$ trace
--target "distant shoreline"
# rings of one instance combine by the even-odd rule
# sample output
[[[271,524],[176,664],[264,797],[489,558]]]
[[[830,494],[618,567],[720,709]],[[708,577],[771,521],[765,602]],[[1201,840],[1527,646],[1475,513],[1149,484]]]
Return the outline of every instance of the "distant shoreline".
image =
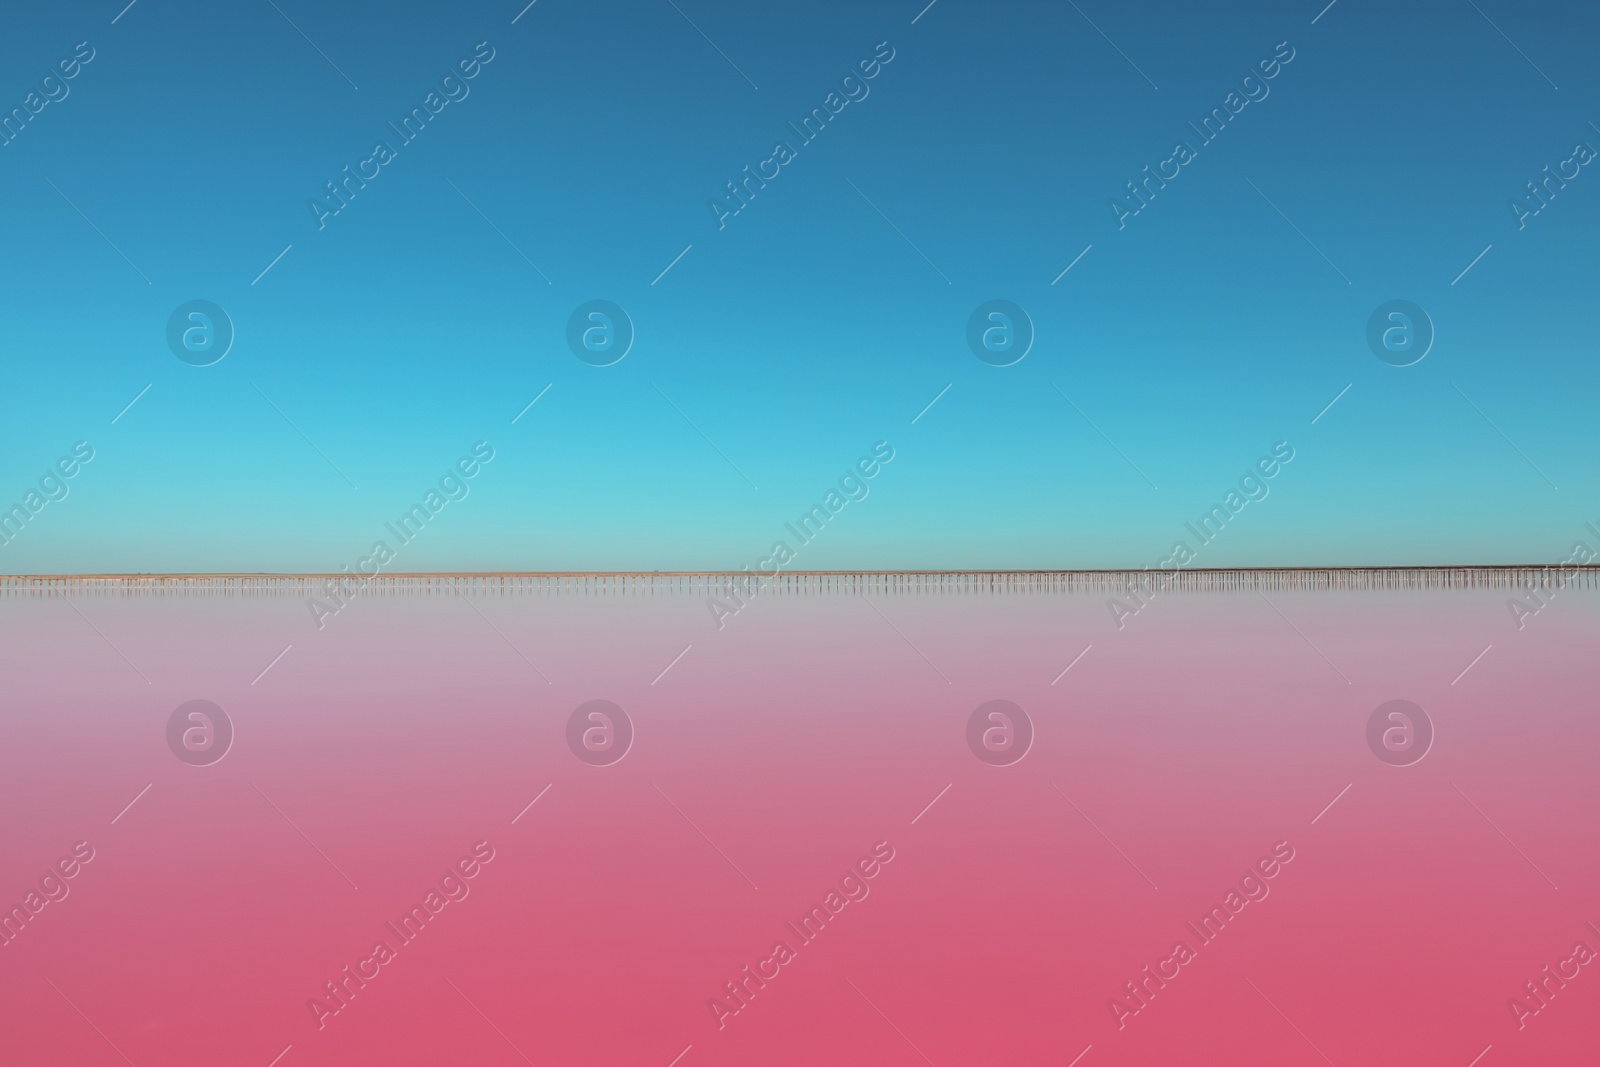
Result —
[[[1460,566],[1319,567],[1050,570],[822,570],[766,572],[759,578],[751,571],[387,572],[360,576],[349,572],[0,575],[0,598],[119,595],[347,597],[367,589],[378,595],[690,595],[718,597],[748,593],[757,580],[765,593],[965,595],[1010,594],[1099,594],[1143,597],[1162,592],[1520,590],[1600,587],[1600,566],[1552,563]]]
[[[1526,572],[1561,570],[1600,575],[1600,564],[1527,563],[1517,564],[1232,567],[1176,568],[1165,571],[1134,568],[1112,568],[986,569],[982,568],[922,569],[784,570],[768,575],[773,578],[918,576],[923,577],[1051,576],[1118,576],[1288,574],[1388,575],[1411,574],[1456,574]],[[363,580],[536,578],[579,579],[618,578],[719,578],[753,577],[750,572],[739,570],[623,571],[387,571],[361,575],[345,572],[100,572],[37,574],[0,574],[0,581],[191,581],[261,579],[293,581],[345,579]]]

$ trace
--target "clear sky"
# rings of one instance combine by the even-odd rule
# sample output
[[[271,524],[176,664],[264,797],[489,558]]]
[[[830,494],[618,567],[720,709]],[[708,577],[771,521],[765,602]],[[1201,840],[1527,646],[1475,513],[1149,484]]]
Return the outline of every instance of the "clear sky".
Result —
[[[0,553],[3,572],[335,570],[389,541],[395,570],[739,568],[789,540],[799,568],[1142,567],[1187,539],[1202,566],[1560,561],[1600,514],[1595,421],[1599,195],[1600,15],[1577,2],[1260,3],[819,2],[776,8],[711,0],[418,4],[95,0],[10,9],[0,19],[0,187],[5,199],[0,506],[28,512]],[[1420,362],[1394,367],[1368,346],[1368,318],[1392,299],[1423,308],[1436,336]],[[977,358],[967,321],[992,299],[1022,308],[1035,336],[1020,362]],[[175,356],[168,319],[195,299],[223,308],[235,337],[220,361]],[[621,360],[574,355],[567,321],[592,299],[624,309],[634,336]],[[786,531],[881,441],[894,454],[809,545]],[[1208,546],[1186,531],[1282,441],[1294,454]],[[387,530],[481,441],[494,451],[472,478],[449,482],[423,532],[404,546]],[[725,197],[746,166],[769,176],[745,204]],[[94,452],[70,477],[46,478],[80,441]],[[346,168],[370,176],[340,203],[325,194]],[[820,107],[811,141],[790,126]],[[391,127],[416,108],[411,141]]]

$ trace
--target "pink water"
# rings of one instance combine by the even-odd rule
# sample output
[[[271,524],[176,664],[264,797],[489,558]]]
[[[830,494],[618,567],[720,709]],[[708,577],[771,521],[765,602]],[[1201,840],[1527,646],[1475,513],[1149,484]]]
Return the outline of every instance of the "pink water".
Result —
[[[0,601],[0,905],[18,905],[0,949],[0,1060],[7,1064],[300,1065],[392,1064],[893,1065],[1441,1064],[1592,1064],[1600,1028],[1600,802],[1596,593],[1569,588],[1518,627],[1504,591],[1165,593],[1118,629],[1102,594],[767,595],[716,629],[702,595],[371,597],[314,626],[302,597],[59,597]],[[1418,760],[1419,721],[1369,747],[1368,719],[1392,699],[1420,707],[1435,736]],[[213,763],[223,724],[183,718],[169,746],[169,719],[194,699],[220,707],[235,736]],[[969,747],[973,711],[995,699],[1020,707],[1027,721],[981,718]],[[817,904],[820,932],[798,927]]]

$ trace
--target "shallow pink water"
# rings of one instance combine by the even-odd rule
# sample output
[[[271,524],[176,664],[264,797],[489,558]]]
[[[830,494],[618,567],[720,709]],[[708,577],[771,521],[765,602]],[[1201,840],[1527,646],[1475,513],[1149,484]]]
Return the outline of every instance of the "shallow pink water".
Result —
[[[0,1017],[8,1063],[279,1064],[799,1065],[1432,1064],[1590,1063],[1600,1035],[1600,973],[1573,946],[1600,948],[1600,802],[1596,593],[1568,589],[1519,629],[1500,592],[1165,593],[1118,630],[1102,595],[767,595],[716,629],[702,595],[397,597],[357,601],[317,630],[302,598],[61,598],[0,601],[0,903],[22,906],[0,949]],[[1404,766],[1382,760],[1367,740],[1373,711],[1397,698],[1420,707],[1435,735],[1425,757]],[[216,763],[217,722],[169,747],[168,720],[193,699],[222,708],[235,737]],[[1032,725],[1031,747],[1012,763],[1027,725],[982,717],[969,747],[969,718],[989,700],[1012,701]],[[568,739],[574,710],[595,699],[620,707],[627,721],[582,718]],[[1413,758],[1422,723],[1391,735],[1395,763]],[[408,942],[396,928],[415,904],[426,920]],[[816,904],[826,920],[808,941],[797,924]],[[1224,913],[1209,941],[1197,929],[1215,903]]]

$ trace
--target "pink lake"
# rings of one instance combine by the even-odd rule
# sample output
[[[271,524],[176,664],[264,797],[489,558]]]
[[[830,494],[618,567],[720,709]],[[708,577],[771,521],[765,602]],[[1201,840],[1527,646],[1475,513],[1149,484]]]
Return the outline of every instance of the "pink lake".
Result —
[[[1118,625],[1105,588],[818,579],[761,595],[717,626],[704,583],[589,580],[564,584],[422,583],[356,597],[317,628],[304,585],[130,593],[59,583],[0,597],[0,906],[0,1000],[6,1062],[161,1065],[511,1064],[676,1067],[887,1065],[1439,1064],[1448,1067],[1592,1063],[1600,1040],[1600,721],[1600,597],[1590,588],[1547,586],[1535,602],[1514,582],[1452,588],[1190,588],[1161,593]]]

